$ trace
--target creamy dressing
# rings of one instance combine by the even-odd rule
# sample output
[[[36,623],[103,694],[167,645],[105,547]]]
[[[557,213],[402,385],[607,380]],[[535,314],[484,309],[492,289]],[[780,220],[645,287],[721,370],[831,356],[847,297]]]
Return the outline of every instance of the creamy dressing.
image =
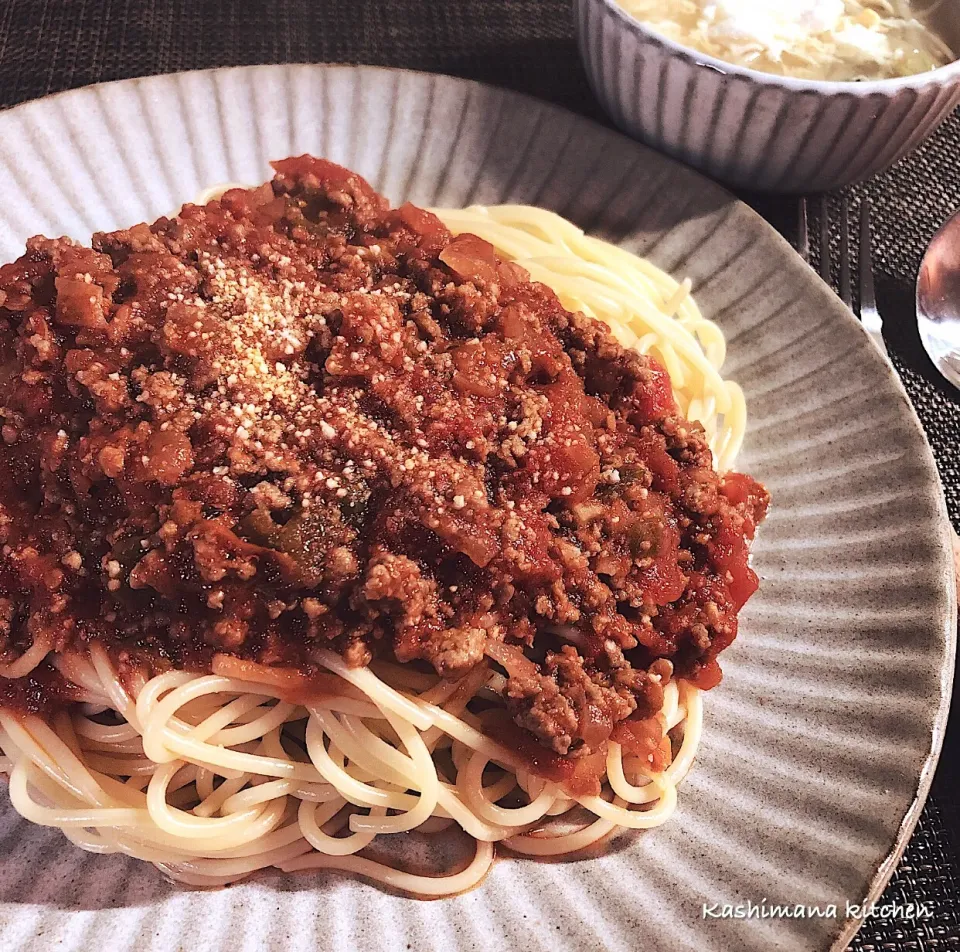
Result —
[[[951,50],[912,10],[906,0],[678,0],[618,0],[629,13],[671,39],[728,62],[772,73],[812,79],[839,80],[879,79],[916,74],[944,65],[955,58]]]
[[[808,36],[835,30],[844,12],[844,0],[798,0],[791,6],[771,6],[769,0],[718,0],[703,6],[703,17],[710,35],[719,40],[754,42],[779,55],[789,46]]]

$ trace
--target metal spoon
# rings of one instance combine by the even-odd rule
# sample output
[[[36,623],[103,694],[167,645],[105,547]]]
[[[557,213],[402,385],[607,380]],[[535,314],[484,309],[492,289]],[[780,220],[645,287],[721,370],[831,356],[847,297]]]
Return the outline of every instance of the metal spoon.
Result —
[[[917,284],[917,314],[920,335],[924,346],[933,363],[944,377],[960,390],[960,212],[951,218],[934,236],[922,261]]]

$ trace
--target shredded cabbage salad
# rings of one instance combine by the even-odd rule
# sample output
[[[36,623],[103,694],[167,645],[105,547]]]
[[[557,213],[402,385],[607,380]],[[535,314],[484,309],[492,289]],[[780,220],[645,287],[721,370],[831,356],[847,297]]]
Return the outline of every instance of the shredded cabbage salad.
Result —
[[[948,63],[957,58],[945,42],[921,19],[908,0],[618,0],[628,13],[668,38],[726,62],[770,73],[816,80],[846,81],[891,78],[918,74]]]

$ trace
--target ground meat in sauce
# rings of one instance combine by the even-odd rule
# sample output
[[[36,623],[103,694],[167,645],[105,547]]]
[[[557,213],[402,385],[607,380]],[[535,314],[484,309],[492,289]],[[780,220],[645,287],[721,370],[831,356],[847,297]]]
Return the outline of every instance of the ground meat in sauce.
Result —
[[[654,361],[619,347],[604,325],[564,310],[554,294],[472,235],[453,238],[435,216],[409,205],[393,210],[359,177],[326,161],[303,157],[277,162],[274,182],[128,230],[94,236],[92,250],[65,240],[32,239],[23,258],[0,269],[0,545],[0,663],[12,662],[39,636],[58,649],[100,639],[122,660],[203,668],[220,651],[268,664],[307,667],[316,646],[334,647],[355,666],[380,656],[432,665],[443,678],[459,677],[486,658],[507,671],[506,702],[515,722],[555,753],[584,756],[659,708],[670,668],[706,688],[720,680],[716,657],[736,637],[737,613],[758,583],[747,563],[748,543],[768,504],[765,490],[746,476],[718,477],[701,428],[679,416],[665,372]],[[21,686],[36,699],[51,677],[42,668]]]

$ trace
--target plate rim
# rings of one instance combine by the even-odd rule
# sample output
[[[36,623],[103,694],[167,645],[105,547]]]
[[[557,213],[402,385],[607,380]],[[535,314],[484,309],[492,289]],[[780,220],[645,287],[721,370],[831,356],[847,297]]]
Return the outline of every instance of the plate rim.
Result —
[[[214,76],[240,74],[333,71],[392,75],[405,74],[479,89],[494,90],[497,94],[540,109],[547,108],[603,135],[616,137],[695,184],[700,193],[711,192],[731,205],[738,219],[749,221],[765,238],[801,259],[791,244],[760,214],[725,187],[691,167],[588,116],[552,101],[500,85],[433,71],[375,65],[328,62],[299,62],[291,63],[270,63],[191,69],[116,79],[65,89],[0,109],[0,117],[30,109],[51,100],[82,96],[103,88],[148,86],[197,75]],[[863,903],[875,902],[890,881],[908,845],[930,793],[950,713],[958,644],[957,607],[958,596],[952,556],[951,524],[937,464],[923,425],[900,377],[893,365],[876,354],[877,368],[894,387],[914,431],[920,436],[923,449],[922,462],[928,484],[936,489],[936,540],[941,554],[938,567],[930,562],[931,576],[937,568],[946,593],[946,611],[942,623],[943,646],[939,705],[931,724],[930,744],[917,778],[914,795],[901,820],[889,853],[877,866]],[[831,302],[826,308],[832,320],[856,326],[860,334],[870,339],[861,323],[812,268],[808,268],[808,286],[828,291]],[[837,919],[838,928],[829,952],[843,952],[866,918]]]

